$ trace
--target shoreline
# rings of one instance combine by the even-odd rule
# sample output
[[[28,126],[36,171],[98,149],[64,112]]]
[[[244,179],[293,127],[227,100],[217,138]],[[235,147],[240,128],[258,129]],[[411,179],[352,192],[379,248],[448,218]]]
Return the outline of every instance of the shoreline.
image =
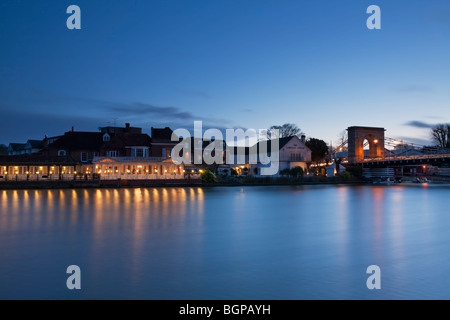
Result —
[[[406,187],[411,186],[450,186],[450,182],[433,182],[426,184],[416,183],[407,181],[407,182],[387,184],[375,184],[368,181],[357,180],[349,181],[341,181],[337,180],[331,181],[266,181],[236,182],[232,183],[228,182],[209,183],[205,183],[200,180],[190,181],[149,181],[129,180],[125,183],[122,181],[115,181],[105,180],[103,181],[63,181],[31,182],[24,181],[20,182],[4,182],[0,183],[0,191],[5,190],[47,190],[70,189],[111,189],[144,188],[171,188],[202,187],[206,188],[223,187],[262,187],[285,186],[337,186],[341,185],[348,186],[402,186]]]
[[[220,181],[216,183],[207,183],[197,179],[193,180],[117,180],[63,181],[20,181],[0,182],[0,190],[40,190],[63,189],[101,189],[105,188],[114,189],[128,188],[175,187],[238,187],[261,186],[290,186],[313,185],[336,185],[340,184],[351,185],[371,185],[367,182],[358,180],[347,181],[335,180],[289,180],[285,179],[261,180],[256,179],[247,181],[243,180],[229,181]]]

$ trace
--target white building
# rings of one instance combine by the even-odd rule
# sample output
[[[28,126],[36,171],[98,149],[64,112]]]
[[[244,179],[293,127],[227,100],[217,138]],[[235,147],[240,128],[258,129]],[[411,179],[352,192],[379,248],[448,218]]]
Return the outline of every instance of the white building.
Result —
[[[308,165],[311,161],[312,152],[306,145],[305,137],[300,138],[296,136],[279,138],[279,167],[274,177],[280,176],[280,172],[286,169],[292,169],[296,167],[301,167],[306,173],[308,170]],[[266,164],[261,164],[261,158],[259,154],[260,150],[260,142],[254,150],[258,153],[257,164],[251,163],[250,154],[252,148],[234,148],[234,164],[230,166],[240,174],[238,175],[248,175],[261,176],[261,169],[277,165],[272,163]],[[271,157],[272,142],[267,140],[267,156]]]

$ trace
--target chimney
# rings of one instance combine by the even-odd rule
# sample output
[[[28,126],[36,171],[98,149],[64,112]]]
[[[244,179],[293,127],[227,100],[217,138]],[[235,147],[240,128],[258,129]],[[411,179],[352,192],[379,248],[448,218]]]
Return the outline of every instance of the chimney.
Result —
[[[304,135],[301,136],[301,140],[304,144],[306,141],[306,136]]]
[[[71,132],[74,132],[74,126],[72,126]]]

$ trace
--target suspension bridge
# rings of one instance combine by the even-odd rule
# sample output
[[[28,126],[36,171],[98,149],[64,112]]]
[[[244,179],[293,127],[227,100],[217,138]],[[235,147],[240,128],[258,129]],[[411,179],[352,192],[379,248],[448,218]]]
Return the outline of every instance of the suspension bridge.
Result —
[[[384,128],[362,127],[348,127],[348,138],[340,145],[333,150],[332,154],[332,158],[337,164],[359,166],[365,168],[381,169],[386,168],[390,175],[441,175],[450,176],[450,149],[444,148],[421,145],[412,142],[386,137]]]

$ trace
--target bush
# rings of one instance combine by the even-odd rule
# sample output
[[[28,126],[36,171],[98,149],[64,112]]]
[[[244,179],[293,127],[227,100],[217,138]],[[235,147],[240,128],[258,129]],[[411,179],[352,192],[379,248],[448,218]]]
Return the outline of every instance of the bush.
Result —
[[[218,182],[218,178],[216,176],[212,171],[208,170],[207,170],[201,174],[201,178],[203,182],[210,183],[216,183]]]
[[[351,179],[352,178],[352,174],[351,173],[347,171],[342,171],[344,172],[339,173],[338,177],[344,181],[347,181]]]
[[[294,168],[293,167],[290,171],[290,174],[295,178],[300,177],[298,176],[302,177],[304,174],[304,172],[302,168],[298,166]]]

